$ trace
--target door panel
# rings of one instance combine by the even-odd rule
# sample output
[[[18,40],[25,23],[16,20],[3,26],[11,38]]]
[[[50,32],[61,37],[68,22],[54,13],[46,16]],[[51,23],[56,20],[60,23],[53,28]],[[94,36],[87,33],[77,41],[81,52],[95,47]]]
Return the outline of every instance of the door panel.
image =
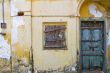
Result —
[[[89,21],[82,21],[81,24],[81,60],[82,70],[93,70],[100,69],[102,70],[104,62],[104,22],[102,21],[95,21],[97,22]]]

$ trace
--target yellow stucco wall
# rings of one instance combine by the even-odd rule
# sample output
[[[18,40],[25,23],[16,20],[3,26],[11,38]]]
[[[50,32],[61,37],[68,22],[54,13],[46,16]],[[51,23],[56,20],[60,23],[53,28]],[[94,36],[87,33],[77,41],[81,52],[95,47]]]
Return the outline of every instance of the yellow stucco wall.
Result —
[[[76,24],[73,24],[76,22],[75,18],[71,18],[67,17],[63,18],[64,17],[50,17],[52,18],[44,17],[38,17],[40,18],[34,17],[33,20],[33,44],[34,56],[34,60],[35,66],[36,68],[45,70],[46,68],[46,70],[49,69],[53,69],[64,68],[62,67],[70,65],[75,64],[76,60]],[[66,34],[67,32],[66,37],[67,49],[69,50],[42,50],[44,49],[43,46],[43,41],[44,43],[43,36],[43,22],[67,22],[66,27],[67,25]],[[38,33],[40,34],[37,34]]]
[[[76,9],[77,4],[76,0],[35,0],[37,1],[33,1],[32,4],[32,11],[33,9],[32,14],[34,16],[67,16],[74,15],[76,11],[75,9]]]
[[[19,31],[19,35],[16,37],[19,39],[17,43],[13,43],[12,41],[13,50],[16,51],[13,53],[19,57],[23,58],[24,54],[23,49],[30,48],[32,48],[28,45],[31,45],[31,40],[30,42],[31,37],[28,35],[31,35],[32,37],[32,46],[34,58],[34,67],[38,69],[39,70],[57,69],[59,68],[63,69],[66,66],[72,65],[76,63],[76,28],[76,17],[68,17],[70,16],[74,16],[76,11],[75,10],[76,4],[77,6],[76,1],[68,0],[63,0],[65,1],[60,0],[50,1],[49,0],[45,1],[41,0],[37,0],[32,2],[32,10],[31,7],[31,0],[20,0],[18,1],[12,0],[11,4],[13,9],[11,9],[12,23],[14,25],[18,25],[25,24],[17,28],[17,31]],[[67,28],[66,35],[67,50],[43,50],[43,41],[44,43],[43,36],[43,22],[64,22],[68,23],[66,25]],[[22,17],[16,16],[18,11],[24,11],[24,14],[29,16],[24,16]],[[31,32],[30,28],[31,26],[27,26],[31,24],[32,26],[32,32]],[[32,18],[31,15],[31,9],[32,11]],[[19,21],[20,22],[17,22],[17,18]],[[20,18],[22,19],[19,20],[19,18]],[[16,50],[13,49],[17,48],[16,49]],[[26,5],[25,7],[23,6]],[[12,29],[14,28],[13,26]],[[31,21],[32,19],[32,23]],[[32,35],[30,34],[32,33]],[[24,43],[24,47],[23,45]],[[13,8],[14,7],[16,8]],[[54,17],[51,17],[52,16]],[[13,38],[12,39],[13,41]]]
[[[36,70],[41,70],[56,69],[60,68],[62,69],[66,66],[76,64],[76,63],[77,54],[76,56],[77,50],[80,46],[79,45],[79,31],[79,17],[77,17],[78,11],[77,12],[78,1],[76,0],[32,0],[32,2],[31,4],[31,0],[11,0],[11,5],[9,6],[7,6],[6,20],[9,25],[8,26],[8,32],[10,35],[11,29],[17,31],[17,36],[13,30],[11,36],[14,36],[11,38],[9,37],[12,42],[12,55],[18,58],[25,58],[28,60],[29,60],[31,45],[32,44],[33,53],[34,57],[34,67],[38,69]],[[56,22],[60,23],[61,22],[65,22],[67,23],[66,26],[67,27],[66,32],[66,36],[67,50],[42,50],[44,49],[43,44],[44,42],[43,37],[44,39],[43,33],[44,35],[43,30],[44,22]],[[80,10],[80,13],[81,17],[88,17],[92,15],[88,12],[88,5],[90,4],[94,4],[100,8],[102,12],[104,9],[103,7],[93,2],[91,2],[91,3],[87,1],[82,6]],[[24,16],[17,16],[17,13],[20,11],[24,11]],[[11,12],[11,16],[9,13],[9,12]],[[32,27],[32,32],[31,29],[31,25]],[[12,8],[8,8],[9,7],[10,7]],[[31,7],[32,5],[32,9]],[[9,10],[11,9],[11,11]],[[31,39],[32,37],[32,41]],[[13,38],[14,37],[16,38]]]
[[[28,45],[32,43],[33,54],[34,56],[34,67],[38,69],[39,70],[43,70],[63,68],[65,66],[71,65],[76,63],[76,57],[77,57],[76,53],[77,49],[79,49],[79,31],[79,17],[75,17],[79,13],[76,13],[78,9],[77,10],[78,2],[77,0],[52,0],[54,1],[46,0],[32,0],[32,2],[31,4],[31,0],[20,0],[18,1],[12,0],[12,4],[14,4],[15,10],[12,9],[12,16],[18,15],[17,14],[17,12],[20,11],[24,11],[24,14],[29,16],[27,16],[23,17],[23,24],[27,25],[25,26],[24,26],[19,29],[17,29],[21,31],[22,32],[18,34],[22,34],[25,33],[24,35],[20,36],[20,35],[18,36],[19,40],[19,46],[24,44],[26,46],[22,46],[22,49],[26,48],[30,48],[31,45],[27,47],[27,45]],[[44,43],[43,36],[43,30],[44,22],[67,22],[66,26],[67,26],[66,37],[67,49],[69,50],[42,50],[44,49],[43,44]],[[92,16],[88,11],[88,6],[91,4],[96,4],[94,5],[98,6],[99,10],[103,11],[104,9],[103,7],[98,4],[93,2],[87,1],[88,2],[84,2],[84,3],[81,7],[80,12],[79,12],[81,17],[88,17]],[[19,18],[18,16],[16,17],[12,17],[12,21],[17,20],[13,18]],[[30,26],[26,26],[30,24],[31,24],[32,28],[32,32],[30,29]],[[32,37],[32,42],[31,41],[24,41],[28,39],[28,40]],[[20,54],[19,52],[18,55],[22,56],[21,52]],[[17,24],[22,24],[19,22],[18,22]],[[33,35],[29,36],[28,35],[32,34]],[[24,5],[25,5],[25,7],[21,6]],[[15,22],[12,23],[15,24],[16,24]],[[28,30],[27,32],[25,31]],[[20,50],[19,47],[18,49]],[[32,10],[31,8],[32,6]],[[31,16],[32,14],[32,18]],[[31,33],[29,33],[30,31]],[[26,34],[27,36],[25,36]],[[25,43],[27,42],[27,44]]]

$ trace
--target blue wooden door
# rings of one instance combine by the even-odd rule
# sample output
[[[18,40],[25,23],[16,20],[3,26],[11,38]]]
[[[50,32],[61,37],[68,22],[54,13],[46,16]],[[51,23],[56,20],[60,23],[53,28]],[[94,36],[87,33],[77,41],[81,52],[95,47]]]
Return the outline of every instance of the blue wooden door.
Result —
[[[105,54],[104,49],[104,22],[102,21],[94,21],[96,22],[92,21],[82,21],[81,24],[81,50],[80,48],[81,52],[81,64],[82,72],[86,73],[88,69],[89,70],[94,70],[98,69],[102,70],[104,66],[104,58],[105,60],[104,56],[104,52]]]

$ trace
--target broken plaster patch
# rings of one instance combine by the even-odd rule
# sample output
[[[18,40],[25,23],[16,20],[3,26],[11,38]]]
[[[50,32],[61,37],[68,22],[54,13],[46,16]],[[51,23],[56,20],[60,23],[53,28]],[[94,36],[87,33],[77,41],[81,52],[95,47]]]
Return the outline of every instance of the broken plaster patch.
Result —
[[[103,16],[102,12],[100,12],[95,4],[90,4],[89,7],[89,13],[93,15],[95,17],[102,17]]]
[[[1,34],[0,37],[0,58],[5,58],[9,60],[11,55],[10,45],[8,43]]]

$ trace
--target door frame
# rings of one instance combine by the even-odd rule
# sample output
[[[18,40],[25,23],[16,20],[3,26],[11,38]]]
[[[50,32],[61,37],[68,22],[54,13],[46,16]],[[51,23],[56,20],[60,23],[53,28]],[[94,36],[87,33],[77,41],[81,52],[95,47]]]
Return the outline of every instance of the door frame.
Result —
[[[106,18],[79,18],[79,54],[80,52],[79,57],[79,63],[81,72],[82,72],[81,68],[82,70],[82,66],[81,61],[82,63],[81,58],[81,37],[80,32],[81,34],[80,30],[81,32],[81,22],[84,21],[103,21],[104,23],[104,65],[102,66],[104,66],[102,71],[106,73],[107,65],[107,60],[106,55],[107,51],[106,53],[107,45],[106,36],[107,32],[106,34],[107,27],[106,29],[107,25],[106,23],[107,23],[105,19]]]

